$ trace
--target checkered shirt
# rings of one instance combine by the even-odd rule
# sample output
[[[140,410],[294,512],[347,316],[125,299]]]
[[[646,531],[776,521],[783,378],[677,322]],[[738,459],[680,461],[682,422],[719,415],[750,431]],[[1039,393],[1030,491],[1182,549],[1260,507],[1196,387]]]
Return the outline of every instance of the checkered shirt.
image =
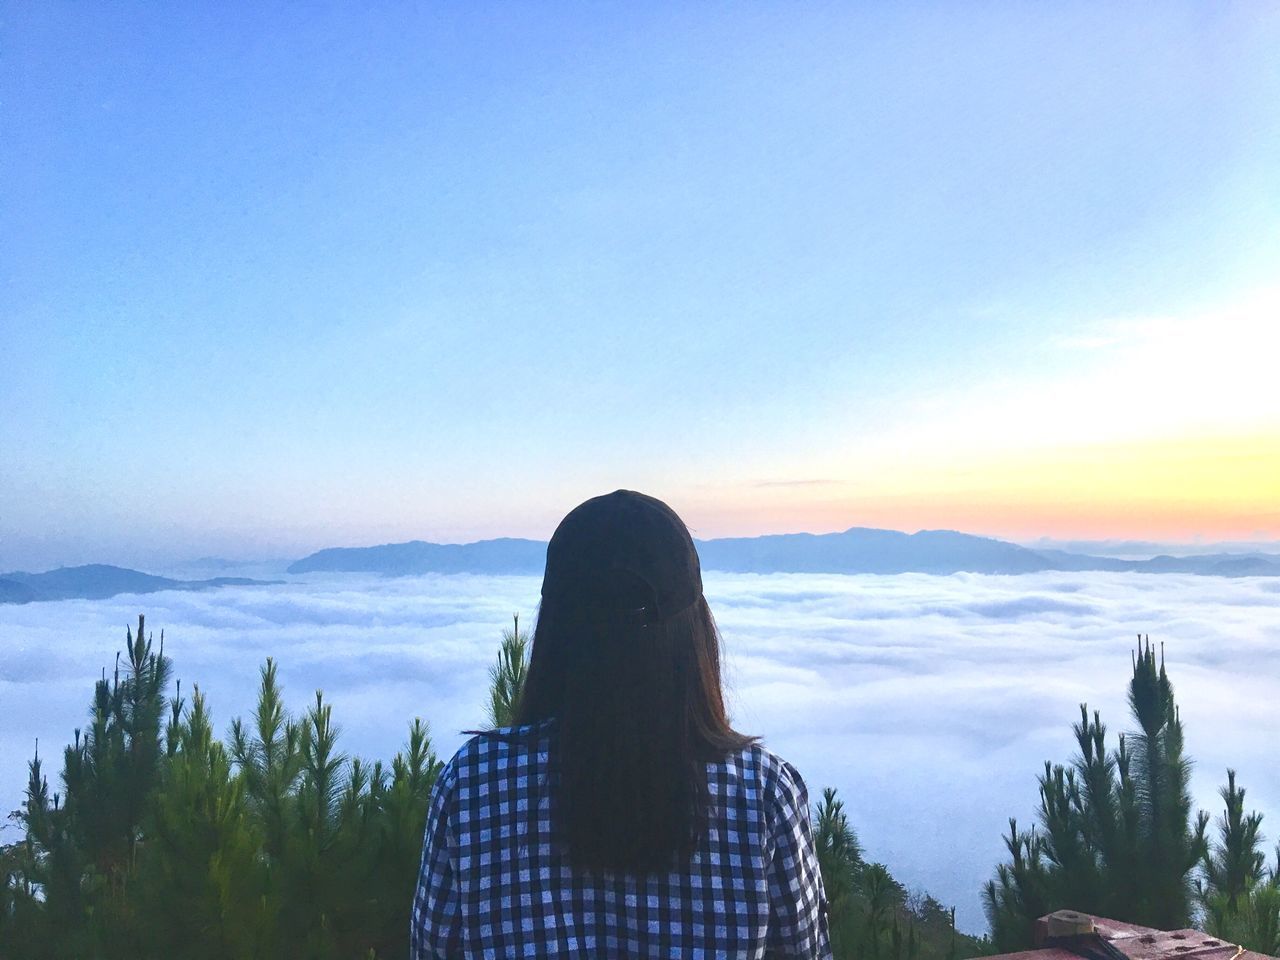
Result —
[[[685,869],[646,876],[606,872],[595,877],[571,867],[560,845],[552,840],[548,760],[555,722],[504,730],[517,737],[474,736],[442,770],[431,797],[419,880],[412,907],[411,959],[479,957],[501,960],[518,957],[736,958],[797,957],[830,960],[827,906],[811,830],[807,790],[796,768],[756,744],[706,766],[712,811],[698,846]]]

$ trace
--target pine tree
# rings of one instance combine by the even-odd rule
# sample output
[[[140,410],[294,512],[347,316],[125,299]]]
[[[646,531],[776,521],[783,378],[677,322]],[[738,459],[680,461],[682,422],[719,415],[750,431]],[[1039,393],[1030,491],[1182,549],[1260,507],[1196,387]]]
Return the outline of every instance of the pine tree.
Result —
[[[1237,941],[1249,949],[1272,956],[1280,955],[1280,887],[1274,874],[1267,882],[1259,884],[1251,893],[1248,903],[1243,936]]]
[[[83,737],[79,729],[64,755],[63,782],[66,794],[50,793],[38,755],[31,763],[26,803],[19,819],[26,828],[31,853],[28,880],[44,900],[33,923],[39,928],[37,956],[87,955],[111,958],[139,956],[138,923],[128,891],[143,836],[144,821],[159,774],[161,757],[160,726],[166,702],[162,692],[172,668],[162,649],[153,653],[153,639],[145,635],[145,619],[140,615],[136,635],[126,629],[126,660],[122,671],[118,656],[111,680],[104,677],[96,683],[89,728]]]
[[[816,810],[814,836],[821,873],[828,902],[830,935],[834,954],[838,957],[851,956],[861,936],[861,920],[857,892],[860,869],[863,865],[860,845],[834,788],[824,788]]]
[[[1138,730],[1120,738],[1115,752],[1108,751],[1105,725],[1082,704],[1080,721],[1072,728],[1080,751],[1069,766],[1046,764],[1040,779],[1039,831],[1020,832],[1012,820],[1006,842],[1010,857],[984,889],[983,900],[993,938],[1002,950],[1028,947],[1035,918],[1058,908],[1072,908],[1161,929],[1185,928],[1193,919],[1193,875],[1206,853],[1207,813],[1193,815],[1189,789],[1190,761],[1183,754],[1183,731],[1171,681],[1148,640],[1141,639],[1132,660],[1128,702]]]
[[[1262,836],[1260,830],[1263,815],[1256,812],[1244,815],[1245,789],[1236,785],[1236,770],[1228,769],[1228,783],[1219,790],[1226,809],[1217,821],[1218,837],[1213,847],[1204,853],[1204,896],[1208,904],[1211,918],[1217,910],[1227,914],[1235,914],[1250,890],[1264,877],[1265,857],[1261,850]]]
[[[987,883],[981,894],[993,941],[999,949],[1008,951],[1031,948],[1033,928],[1027,918],[1038,918],[1049,911],[1051,876],[1044,854],[1044,840],[1033,830],[1020,832],[1015,818],[1009,820],[1009,833],[1004,839],[1010,862],[998,865],[995,878]]]
[[[897,921],[897,909],[905,901],[905,891],[889,872],[886,866],[880,863],[867,864],[860,874],[862,893],[865,899],[864,953],[874,958],[881,956],[886,946],[885,941],[891,937],[892,925]]]
[[[431,750],[426,725],[417,719],[411,726],[408,747],[392,761],[390,776],[381,763],[369,765],[337,751],[339,731],[321,691],[302,720],[294,720],[285,710],[274,661],[263,666],[253,733],[237,720],[232,726],[232,755],[242,777],[253,828],[261,836],[266,888],[259,916],[269,934],[263,938],[269,957],[345,957],[402,953],[409,921],[409,895],[415,878],[430,789],[441,765]]]
[[[173,698],[167,734],[167,760],[154,800],[135,892],[147,918],[145,939],[149,956],[207,958],[268,956],[276,919],[272,909],[266,864],[259,855],[263,838],[248,809],[243,780],[235,775],[226,749],[213,735],[212,721],[198,687],[194,689],[191,706],[184,719],[182,697]]]
[[[410,724],[408,742],[392,761],[388,783],[379,763],[373,766],[369,779],[379,787],[370,790],[380,812],[377,842],[369,846],[369,861],[366,868],[371,899],[375,905],[374,929],[383,932],[371,945],[381,957],[403,956],[410,920],[411,897],[404,892],[412,891],[417,880],[424,832],[431,790],[444,764],[432,750],[428,725],[418,717]],[[348,794],[353,796],[360,784],[355,763],[348,784]]]
[[[518,613],[513,618],[512,630],[503,631],[497,662],[489,669],[490,689],[488,719],[491,726],[496,727],[510,726],[514,721],[518,707],[519,698],[528,670],[528,636],[520,630]]]
[[[1183,756],[1183,729],[1162,656],[1158,667],[1150,642],[1135,655],[1134,674],[1129,693],[1129,703],[1140,728],[1133,738],[1135,796],[1138,820],[1145,827],[1140,834],[1142,895],[1138,900],[1139,923],[1161,929],[1176,929],[1187,926],[1192,918],[1192,872],[1205,855],[1208,814],[1201,811],[1193,817],[1189,786],[1191,761]]]
[[[265,831],[264,850],[269,857],[280,857],[285,849],[288,818],[287,804],[302,770],[303,757],[300,747],[300,729],[286,714],[277,678],[277,665],[269,657],[260,672],[260,687],[253,735],[249,734],[239,717],[232,722],[230,734],[230,754],[243,781],[248,804]]]
[[[1261,813],[1244,814],[1245,789],[1236,785],[1236,771],[1228,769],[1228,783],[1218,791],[1224,802],[1224,811],[1217,821],[1217,836],[1212,846],[1205,853],[1203,863],[1203,880],[1200,891],[1205,914],[1206,929],[1216,936],[1264,953],[1274,952],[1277,947],[1277,930],[1280,925],[1280,891],[1276,886],[1274,873],[1268,878],[1265,868],[1265,856],[1262,851]]]
[[[48,955],[42,947],[46,940],[43,909],[45,904],[38,896],[37,879],[40,867],[37,861],[37,850],[30,834],[8,845],[0,845],[0,943],[6,944],[14,956],[35,957]],[[41,776],[37,742],[36,757],[28,767],[37,782],[43,783],[45,779]],[[21,811],[15,811],[9,819],[21,821]]]
[[[253,729],[236,720],[227,746],[215,738],[207,704],[197,687],[188,708],[179,688],[170,701],[162,693],[171,666],[161,652],[153,652],[140,618],[137,636],[127,630],[125,662],[95,686],[89,726],[65,752],[62,778],[67,793],[51,792],[39,752],[30,763],[26,803],[19,816],[24,840],[0,849],[0,930],[6,958],[61,958],[71,956],[144,960],[388,957],[403,955],[430,790],[441,767],[421,719],[411,723],[408,742],[388,768],[344,756],[338,749],[339,730],[321,692],[300,721],[287,714],[274,660],[264,664]]]

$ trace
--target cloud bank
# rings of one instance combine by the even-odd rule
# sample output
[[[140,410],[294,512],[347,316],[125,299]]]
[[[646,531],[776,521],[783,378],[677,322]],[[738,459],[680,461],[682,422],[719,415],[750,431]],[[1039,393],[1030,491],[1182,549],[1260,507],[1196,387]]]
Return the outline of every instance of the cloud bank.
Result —
[[[1070,728],[1082,700],[1099,709],[1113,733],[1129,728],[1125,696],[1130,650],[1139,631],[1163,643],[1195,760],[1195,800],[1217,815],[1216,788],[1233,765],[1273,838],[1280,829],[1280,770],[1274,765],[1272,740],[1280,718],[1280,581],[1170,575],[1047,573],[1018,576],[707,574],[706,592],[724,637],[726,681],[734,721],[800,767],[814,796],[826,785],[839,787],[866,849],[902,879],[956,905],[962,928],[982,929],[979,890],[1003,852],[1000,837],[1010,814],[1029,821],[1035,807],[1035,775],[1045,759],[1066,760],[1073,750]],[[391,579],[333,575],[276,586],[0,607],[0,809],[18,807],[36,737],[54,781],[73,728],[85,724],[93,680],[112,665],[127,626],[143,612],[158,641],[161,628],[185,692],[196,682],[209,697],[218,729],[251,712],[261,661],[275,657],[290,705],[300,712],[318,687],[333,704],[346,752],[387,759],[403,741],[410,717],[428,719],[439,752],[449,754],[464,740],[459,731],[482,723],[487,674],[499,634],[515,612],[532,622],[540,585],[535,577],[434,575]]]

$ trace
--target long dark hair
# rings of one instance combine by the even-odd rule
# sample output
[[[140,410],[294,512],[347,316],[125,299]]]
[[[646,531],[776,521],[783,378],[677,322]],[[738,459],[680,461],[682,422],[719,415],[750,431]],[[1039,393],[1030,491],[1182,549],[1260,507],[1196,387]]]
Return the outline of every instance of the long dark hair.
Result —
[[[634,587],[636,607],[648,598],[643,585],[614,581],[609,604],[601,605],[596,595],[543,599],[534,634],[530,665],[517,710],[518,725],[554,720],[557,728],[551,760],[560,777],[553,804],[553,822],[575,867],[647,874],[669,870],[687,859],[705,828],[710,801],[706,765],[757,740],[734,731],[727,720],[721,687],[720,638],[708,604],[700,595],[690,607],[661,623],[640,624],[617,614],[619,595]]]

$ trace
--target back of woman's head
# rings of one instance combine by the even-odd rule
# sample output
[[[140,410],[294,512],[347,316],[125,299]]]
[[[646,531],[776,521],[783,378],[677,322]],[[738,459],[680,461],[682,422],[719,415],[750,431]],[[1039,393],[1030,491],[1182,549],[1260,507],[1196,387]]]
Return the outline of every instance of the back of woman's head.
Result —
[[[660,500],[622,490],[584,502],[563,520],[550,542],[529,672],[519,704],[518,723],[527,724],[554,718],[557,726],[554,763],[559,772],[556,824],[573,863],[583,868],[642,873],[670,869],[689,855],[705,825],[709,799],[705,764],[752,741],[731,729],[726,717],[720,683],[719,637],[703,595],[697,552],[685,524]]]

